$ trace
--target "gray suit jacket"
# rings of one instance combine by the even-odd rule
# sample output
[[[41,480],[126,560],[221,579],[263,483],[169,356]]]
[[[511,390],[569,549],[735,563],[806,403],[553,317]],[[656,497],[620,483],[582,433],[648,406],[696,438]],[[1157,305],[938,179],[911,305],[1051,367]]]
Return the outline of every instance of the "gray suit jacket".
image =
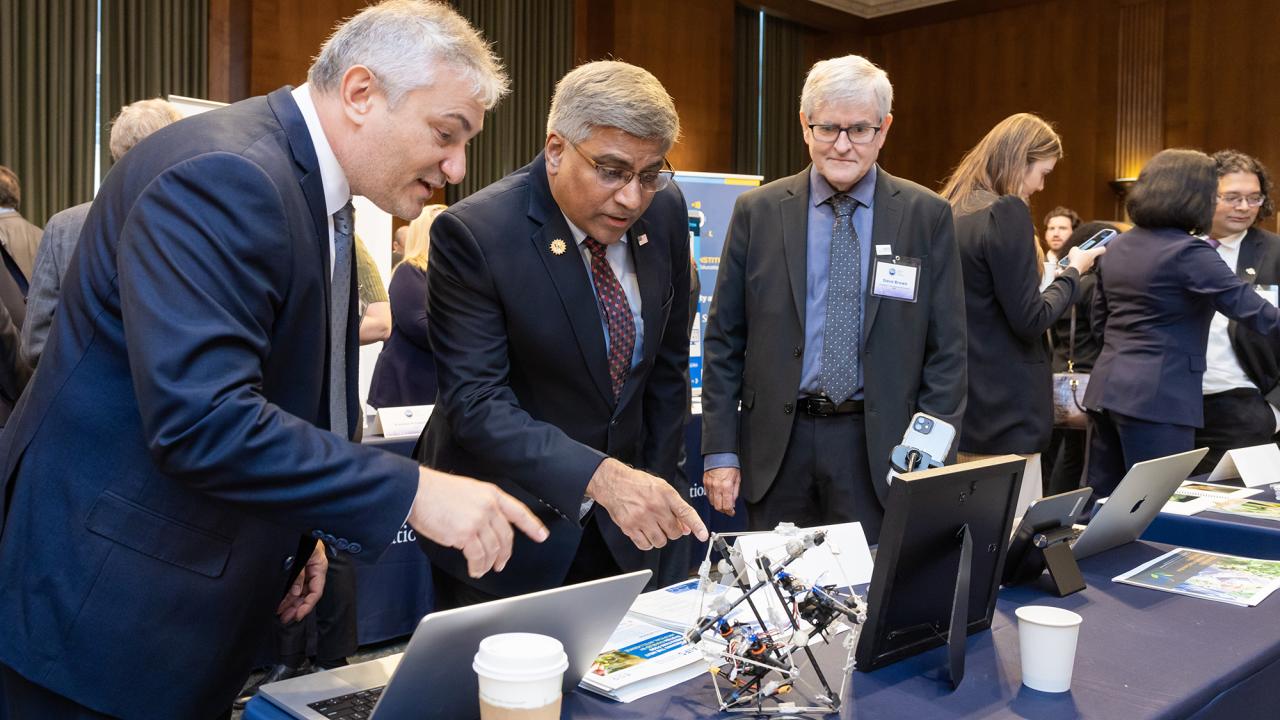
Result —
[[[743,495],[748,502],[759,502],[774,481],[788,444],[801,380],[805,319],[808,168],[802,172],[743,194],[737,202],[726,239],[704,341],[702,453],[738,452],[742,470]],[[893,254],[918,259],[921,265],[919,294],[915,304],[871,296],[869,280],[863,293],[866,305],[864,371],[867,450],[874,487],[883,502],[891,448],[900,443],[912,414],[920,410],[959,426],[966,399],[966,340],[963,284],[949,204],[924,187],[894,177],[880,169],[876,185],[871,243],[891,246]]]
[[[45,346],[59,298],[62,281],[91,205],[91,201],[64,210],[52,216],[46,224],[43,238],[37,251],[33,270],[29,276],[29,286],[26,315],[22,328],[21,344],[23,359],[34,369]]]
[[[0,214],[0,241],[8,251],[26,278],[30,279],[38,246],[41,241],[42,230],[29,222],[17,212]]]

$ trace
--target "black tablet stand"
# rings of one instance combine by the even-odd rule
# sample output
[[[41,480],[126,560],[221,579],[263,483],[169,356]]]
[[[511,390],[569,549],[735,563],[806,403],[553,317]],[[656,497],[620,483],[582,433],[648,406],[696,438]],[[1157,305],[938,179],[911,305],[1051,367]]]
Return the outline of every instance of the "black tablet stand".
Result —
[[[1071,548],[1070,542],[1073,537],[1073,530],[1071,526],[1060,527],[1037,533],[1032,537],[1032,547],[1027,551],[1039,554],[1048,570],[1058,596],[1063,597],[1084,589],[1086,585]]]

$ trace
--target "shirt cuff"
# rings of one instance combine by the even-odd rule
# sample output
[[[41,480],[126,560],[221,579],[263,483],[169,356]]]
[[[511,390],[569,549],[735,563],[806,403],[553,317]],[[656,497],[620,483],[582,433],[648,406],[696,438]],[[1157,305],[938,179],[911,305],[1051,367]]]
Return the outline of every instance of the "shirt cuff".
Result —
[[[739,458],[737,453],[725,452],[720,453],[711,453],[704,456],[704,472],[709,470],[729,467],[737,469],[740,468]]]

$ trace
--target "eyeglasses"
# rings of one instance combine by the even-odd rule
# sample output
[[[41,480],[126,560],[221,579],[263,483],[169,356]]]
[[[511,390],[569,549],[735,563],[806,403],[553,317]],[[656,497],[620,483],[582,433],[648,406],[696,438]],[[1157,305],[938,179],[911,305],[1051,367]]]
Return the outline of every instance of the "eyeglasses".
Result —
[[[1264,195],[1258,194],[1243,195],[1235,193],[1231,193],[1223,195],[1216,195],[1218,201],[1228,206],[1237,206],[1242,200],[1250,207],[1261,207],[1264,203],[1266,199]]]
[[[816,141],[829,144],[837,142],[841,133],[845,133],[849,141],[854,144],[867,144],[871,143],[882,126],[859,124],[851,126],[841,126],[829,124],[809,124],[808,127]]]
[[[656,193],[666,188],[674,177],[674,170],[667,159],[663,160],[663,171],[644,171],[639,173],[629,170],[601,164],[585,154],[576,144],[566,140],[566,142],[594,168],[598,180],[601,186],[610,190],[618,190],[628,185],[633,178],[637,178],[641,189],[648,193]]]

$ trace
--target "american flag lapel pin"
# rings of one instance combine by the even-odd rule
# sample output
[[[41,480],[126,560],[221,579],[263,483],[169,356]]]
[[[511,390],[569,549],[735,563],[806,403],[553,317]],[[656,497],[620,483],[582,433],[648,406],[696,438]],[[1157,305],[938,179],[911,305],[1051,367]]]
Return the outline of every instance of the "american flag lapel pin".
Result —
[[[647,234],[642,233],[638,237],[637,241],[639,246],[645,246],[648,242]]]

